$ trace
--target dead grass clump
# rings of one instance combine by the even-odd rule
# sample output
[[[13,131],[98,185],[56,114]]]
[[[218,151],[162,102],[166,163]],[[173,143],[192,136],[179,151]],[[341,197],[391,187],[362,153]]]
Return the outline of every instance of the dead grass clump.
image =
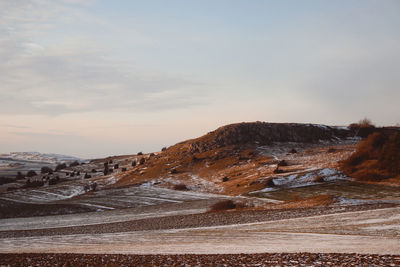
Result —
[[[278,166],[273,172],[275,174],[285,173],[284,172],[284,171],[280,169],[279,168]]]
[[[289,165],[287,161],[286,160],[282,160],[278,162],[277,166],[288,166]]]
[[[234,209],[236,208],[236,204],[231,200],[222,200],[212,205],[210,211],[220,211]]]
[[[337,150],[334,148],[329,148],[327,152],[330,153],[335,153]]]
[[[315,177],[313,180],[313,182],[318,183],[324,182],[324,176],[318,175],[320,176]]]
[[[274,187],[275,185],[274,181],[272,180],[275,178],[271,177],[267,179],[264,183],[265,186],[270,187]]]
[[[176,190],[183,191],[187,191],[190,189],[184,184],[178,184],[174,185],[173,189]]]
[[[226,182],[230,180],[229,179],[228,177],[223,177],[222,180],[222,182]]]

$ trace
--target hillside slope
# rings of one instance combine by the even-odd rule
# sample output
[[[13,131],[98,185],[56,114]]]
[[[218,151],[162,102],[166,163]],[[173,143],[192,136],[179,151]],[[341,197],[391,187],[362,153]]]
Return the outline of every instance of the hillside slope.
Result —
[[[285,177],[292,174],[303,174],[313,166],[313,171],[336,166],[337,161],[352,152],[354,148],[341,147],[335,150],[338,153],[326,153],[332,145],[342,146],[345,139],[352,135],[351,131],[343,128],[309,124],[277,123],[253,122],[255,123],[241,123],[224,126],[201,137],[179,143],[157,154],[143,155],[135,168],[129,171],[117,182],[115,186],[125,186],[149,184],[184,190],[193,190],[236,195],[262,189],[267,185],[272,185],[271,178]],[[287,159],[285,166],[277,166],[282,159]],[[320,153],[324,155],[316,155]]]

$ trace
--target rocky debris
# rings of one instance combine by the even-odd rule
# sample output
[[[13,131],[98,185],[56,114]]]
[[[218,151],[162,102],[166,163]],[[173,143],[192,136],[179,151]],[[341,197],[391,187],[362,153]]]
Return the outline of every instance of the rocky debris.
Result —
[[[189,145],[189,151],[193,153],[202,152],[222,147],[233,145],[255,144],[262,145],[268,145],[274,142],[287,142],[310,143],[321,141],[329,141],[346,138],[350,135],[350,130],[322,125],[288,123],[276,123],[255,122],[251,123],[243,123],[233,124],[221,127],[214,131],[209,133],[202,137],[184,142],[177,145]]]
[[[249,254],[204,254],[162,255],[138,255],[116,254],[56,254],[52,253],[44,254],[0,254],[0,266],[74,266],[78,267],[83,266],[184,266],[400,266],[400,256],[395,255],[360,254],[328,253],[271,253]]]

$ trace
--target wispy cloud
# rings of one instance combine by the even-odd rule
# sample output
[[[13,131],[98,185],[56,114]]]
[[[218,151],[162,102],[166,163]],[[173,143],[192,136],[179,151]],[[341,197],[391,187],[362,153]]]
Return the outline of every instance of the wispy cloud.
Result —
[[[21,0],[14,2],[0,4],[0,52],[0,82],[2,86],[0,90],[0,112],[12,114],[40,114],[53,115],[77,112],[86,112],[102,110],[148,111],[183,108],[202,103],[202,94],[197,89],[201,85],[186,79],[177,78],[170,74],[151,70],[141,69],[130,62],[123,62],[107,57],[107,51],[98,44],[89,38],[78,36],[68,36],[56,42],[44,42],[48,30],[57,30],[57,22],[67,23],[72,20],[82,18],[82,13],[76,14],[73,9],[63,5],[63,2],[88,4],[92,1],[36,1]]]

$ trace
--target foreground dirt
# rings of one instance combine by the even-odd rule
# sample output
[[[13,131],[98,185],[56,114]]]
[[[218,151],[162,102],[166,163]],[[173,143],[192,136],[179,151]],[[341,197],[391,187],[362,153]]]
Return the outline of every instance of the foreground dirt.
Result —
[[[390,203],[382,203],[380,204],[368,204],[353,206],[336,206],[294,209],[284,210],[237,210],[221,212],[215,212],[196,214],[169,216],[157,218],[142,219],[129,221],[110,223],[69,227],[49,228],[28,230],[0,231],[0,238],[11,238],[22,237],[84,234],[116,233],[136,231],[174,229],[227,225],[259,222],[272,221],[294,218],[305,217],[365,210],[388,208],[398,206]]]
[[[347,254],[331,253],[263,253],[261,254],[249,254],[195,255],[191,254],[181,255],[139,255],[97,254],[0,254],[0,265],[3,266],[100,266],[312,266],[400,266],[400,256],[390,255]]]

